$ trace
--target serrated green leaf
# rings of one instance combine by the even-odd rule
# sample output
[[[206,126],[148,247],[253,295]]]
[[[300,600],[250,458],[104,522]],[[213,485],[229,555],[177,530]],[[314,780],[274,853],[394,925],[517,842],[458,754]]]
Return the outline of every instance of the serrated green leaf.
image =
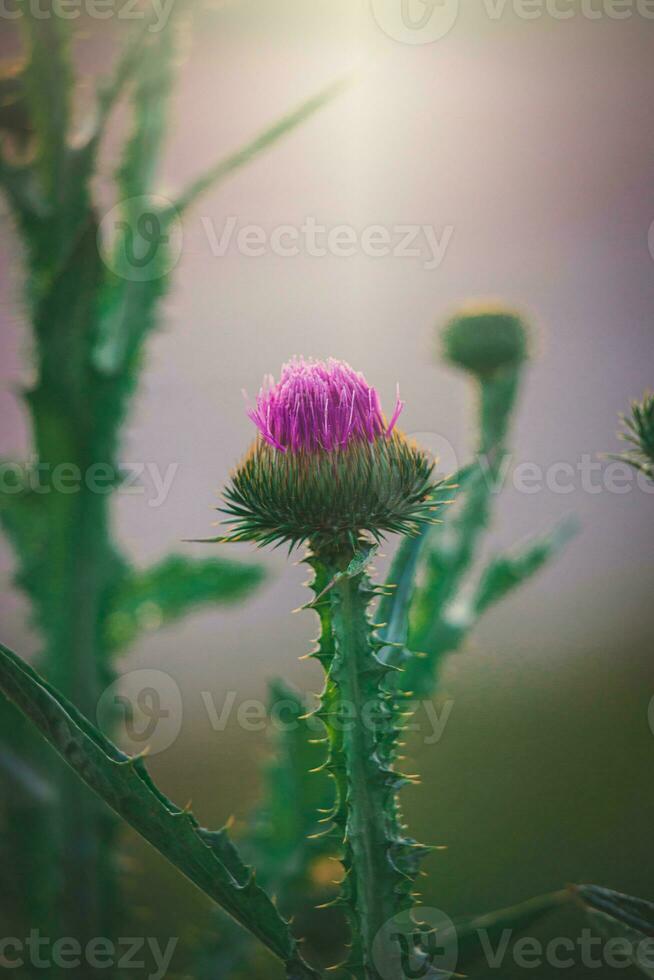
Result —
[[[349,563],[345,569],[341,571],[337,571],[309,606],[313,606],[317,604],[341,581],[346,578],[355,578],[361,574],[369,565],[372,561],[379,548],[379,544],[371,542],[361,542],[357,550]]]
[[[472,604],[472,610],[475,617],[484,612],[487,608],[500,600],[516,588],[523,584],[559,553],[578,530],[577,520],[567,519],[541,537],[526,542],[516,548],[513,554],[504,554],[494,557],[489,563],[482,574]]]
[[[533,898],[518,904],[479,916],[458,920],[455,924],[458,947],[457,970],[465,970],[485,955],[488,945],[495,946],[501,939],[506,930],[518,934],[554,910],[570,901],[570,893],[565,890]],[[480,938],[483,936],[486,945],[482,945]]]
[[[128,572],[110,599],[105,622],[105,633],[108,649],[113,651],[121,649],[132,643],[140,632],[166,625],[176,621],[195,609],[205,605],[231,603],[243,598],[254,590],[264,579],[264,571],[262,566],[223,559],[193,559],[178,555],[170,555],[149,569]]]
[[[318,975],[303,963],[287,924],[228,842],[224,833],[212,834],[201,827],[191,812],[177,807],[152,783],[142,758],[126,756],[18,656],[0,644],[0,689],[28,718],[85,783],[182,873],[256,937],[287,966],[290,975],[308,979]]]
[[[300,911],[307,896],[316,890],[311,880],[312,868],[315,862],[334,852],[334,843],[324,838],[311,839],[319,829],[319,819],[333,804],[334,791],[326,772],[319,771],[325,756],[325,746],[319,744],[322,726],[309,723],[309,709],[304,699],[296,690],[279,679],[269,685],[269,713],[273,722],[272,755],[264,774],[264,793],[262,801],[251,821],[251,829],[243,841],[252,857],[263,885],[274,893],[284,914],[292,915]]]
[[[425,547],[434,529],[433,525],[422,524],[414,536],[404,536],[398,547],[385,583],[385,590],[379,605],[378,616],[380,623],[379,636],[390,645],[379,650],[379,656],[382,661],[390,663],[399,663],[405,659],[401,651],[408,641],[411,606],[415,596],[416,579]],[[444,482],[439,489],[439,495],[443,492],[447,495],[442,498],[441,503],[448,504],[454,501],[456,494],[465,486],[473,467],[466,467]]]
[[[618,938],[625,941],[625,950],[632,964],[648,977],[654,978],[654,903],[622,894],[606,888],[591,885],[573,886],[571,890],[584,909],[591,923],[602,936],[608,939]]]

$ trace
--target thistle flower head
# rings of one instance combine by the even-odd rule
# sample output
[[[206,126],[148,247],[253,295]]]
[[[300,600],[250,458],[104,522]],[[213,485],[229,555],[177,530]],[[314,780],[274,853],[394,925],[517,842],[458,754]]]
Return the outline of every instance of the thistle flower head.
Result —
[[[513,312],[500,308],[467,307],[448,320],[442,332],[443,349],[445,358],[457,366],[481,378],[488,377],[503,369],[517,366],[528,357],[528,334],[526,324],[520,316]]]
[[[619,437],[631,445],[627,452],[619,454],[610,454],[610,457],[627,463],[654,481],[654,393],[646,391],[641,402],[633,400],[631,406],[631,415],[621,415],[621,419],[624,425],[624,430]]]
[[[256,440],[232,476],[224,495],[230,533],[222,540],[251,540],[261,544],[287,542],[292,545],[307,541],[316,549],[333,549],[356,541],[363,531],[378,539],[386,533],[415,531],[421,522],[431,520],[435,503],[432,497],[432,460],[395,428],[403,406],[398,396],[390,421],[384,416],[377,391],[346,363],[332,359],[324,362],[295,358],[283,366],[279,383],[267,377],[254,406],[248,413],[258,430]]]

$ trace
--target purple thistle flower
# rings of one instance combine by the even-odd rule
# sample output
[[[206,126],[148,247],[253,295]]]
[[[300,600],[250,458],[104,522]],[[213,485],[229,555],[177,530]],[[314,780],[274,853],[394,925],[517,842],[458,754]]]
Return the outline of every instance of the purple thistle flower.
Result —
[[[346,362],[333,359],[324,362],[295,357],[283,366],[280,380],[276,385],[271,375],[266,378],[257,398],[256,407],[247,412],[266,442],[277,450],[294,453],[320,451],[331,452],[342,449],[352,442],[365,440],[371,443],[379,436],[390,436],[403,407],[398,395],[393,415],[388,426],[384,417],[377,391],[368,385],[362,374],[353,370]]]

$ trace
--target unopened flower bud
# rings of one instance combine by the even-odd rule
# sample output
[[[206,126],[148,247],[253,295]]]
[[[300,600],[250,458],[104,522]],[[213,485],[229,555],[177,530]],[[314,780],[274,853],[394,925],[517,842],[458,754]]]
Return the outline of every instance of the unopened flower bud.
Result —
[[[491,376],[501,370],[517,366],[528,357],[528,333],[526,325],[522,318],[514,312],[499,308],[468,307],[463,309],[448,321],[442,331],[443,350],[445,358],[455,365],[481,378]]]

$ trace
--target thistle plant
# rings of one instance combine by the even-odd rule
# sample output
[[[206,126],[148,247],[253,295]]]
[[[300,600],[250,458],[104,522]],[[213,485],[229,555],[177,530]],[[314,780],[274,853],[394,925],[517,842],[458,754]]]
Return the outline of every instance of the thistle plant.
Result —
[[[619,437],[630,445],[629,449],[623,453],[610,455],[611,458],[624,462],[641,472],[654,482],[654,393],[646,392],[640,402],[634,400],[631,405],[631,415],[622,414],[621,418],[624,428]]]
[[[384,417],[377,392],[347,364],[333,360],[324,363],[296,359],[284,365],[278,385],[268,379],[250,415],[260,434],[233,476],[225,495],[229,532],[222,540],[307,546],[306,560],[312,569],[313,607],[320,610],[322,633],[314,654],[325,671],[326,683],[317,715],[325,725],[326,767],[335,781],[335,802],[325,818],[325,835],[331,835],[341,854],[345,875],[341,898],[351,923],[351,951],[346,967],[355,975],[375,976],[373,944],[393,917],[411,907],[419,854],[426,850],[404,835],[397,792],[407,780],[395,767],[399,727],[396,698],[389,680],[392,668],[377,655],[388,644],[375,632],[368,610],[379,591],[370,581],[367,570],[376,544],[388,533],[416,534],[422,526],[432,522],[438,502],[432,462],[395,427],[402,408],[399,396],[389,423]],[[386,959],[397,951],[376,948],[375,954]]]

